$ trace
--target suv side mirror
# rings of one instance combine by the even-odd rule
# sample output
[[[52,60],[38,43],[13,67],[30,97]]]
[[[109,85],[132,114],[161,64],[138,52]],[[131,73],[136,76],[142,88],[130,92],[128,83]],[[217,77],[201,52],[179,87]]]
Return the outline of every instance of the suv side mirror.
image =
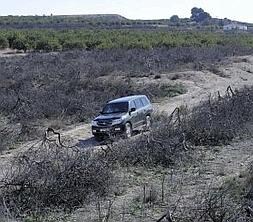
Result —
[[[136,108],[131,108],[131,111],[130,109],[129,114],[131,114],[131,113],[136,111]]]

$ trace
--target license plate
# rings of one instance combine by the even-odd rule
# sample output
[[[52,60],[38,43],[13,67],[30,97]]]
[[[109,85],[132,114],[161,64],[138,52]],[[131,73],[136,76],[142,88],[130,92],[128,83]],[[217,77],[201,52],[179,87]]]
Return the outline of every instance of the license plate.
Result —
[[[109,130],[105,129],[100,129],[100,132],[107,132]]]

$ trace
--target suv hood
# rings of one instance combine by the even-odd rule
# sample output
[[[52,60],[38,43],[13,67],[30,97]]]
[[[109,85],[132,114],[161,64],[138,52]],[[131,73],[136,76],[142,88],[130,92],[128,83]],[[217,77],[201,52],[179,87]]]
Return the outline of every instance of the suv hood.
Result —
[[[100,120],[107,120],[112,119],[110,120],[119,119],[127,113],[113,113],[111,114],[102,114],[98,116],[94,119],[95,121]]]

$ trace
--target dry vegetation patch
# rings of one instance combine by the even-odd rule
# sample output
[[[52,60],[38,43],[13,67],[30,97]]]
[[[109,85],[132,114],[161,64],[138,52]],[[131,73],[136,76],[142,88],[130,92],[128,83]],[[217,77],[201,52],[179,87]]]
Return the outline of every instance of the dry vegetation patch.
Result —
[[[145,133],[129,140],[120,141],[94,152],[91,150],[81,150],[77,147],[66,147],[44,139],[42,143],[29,149],[15,158],[10,171],[2,182],[1,197],[2,195],[2,205],[15,215],[21,216],[28,215],[35,212],[42,213],[52,209],[61,209],[69,211],[88,203],[91,196],[94,200],[94,195],[100,198],[106,196],[110,193],[116,195],[120,195],[120,190],[111,189],[119,186],[112,186],[115,180],[113,173],[117,172],[118,167],[143,167],[147,169],[162,166],[164,169],[174,167],[177,163],[188,162],[193,159],[191,154],[195,152],[193,148],[198,149],[195,145],[208,145],[210,146],[230,142],[235,136],[245,133],[245,129],[246,123],[252,122],[252,117],[248,112],[252,106],[252,88],[246,88],[242,90],[234,92],[231,88],[227,96],[217,98],[210,103],[210,99],[207,103],[202,104],[191,111],[184,109],[176,109],[171,116],[157,116],[153,130],[149,133]],[[161,198],[161,186],[158,190],[153,185],[147,188],[149,192],[144,198],[144,203],[156,203],[158,196]],[[214,208],[218,207],[223,212],[225,208],[219,207],[220,202],[212,202],[217,200],[211,195],[208,199]],[[136,178],[141,177],[136,170]],[[140,202],[139,196],[137,201]]]
[[[24,217],[33,214],[42,214],[53,209],[60,209],[66,211],[71,211],[81,206],[86,202],[89,202],[90,198],[98,197],[102,197],[108,194],[114,181],[110,164],[100,156],[88,151],[82,151],[75,148],[69,148],[61,147],[53,142],[48,142],[44,141],[39,144],[32,147],[15,157],[12,163],[11,167],[1,185],[1,201],[5,210],[13,216],[20,216]]]

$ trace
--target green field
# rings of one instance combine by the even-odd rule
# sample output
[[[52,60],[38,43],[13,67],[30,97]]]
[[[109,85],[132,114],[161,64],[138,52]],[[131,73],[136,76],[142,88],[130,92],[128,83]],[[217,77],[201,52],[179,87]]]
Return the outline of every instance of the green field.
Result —
[[[117,30],[63,30],[59,31],[55,30],[2,30],[0,33],[0,48],[9,48],[27,51],[57,51],[75,49],[105,49],[118,48],[131,49],[135,48],[150,49],[158,47],[165,47],[169,48],[178,47],[205,47],[221,45],[221,46],[230,45],[236,45],[248,47],[253,47],[253,35],[244,33],[232,34],[205,32],[187,32],[149,31],[134,30],[129,31]]]

